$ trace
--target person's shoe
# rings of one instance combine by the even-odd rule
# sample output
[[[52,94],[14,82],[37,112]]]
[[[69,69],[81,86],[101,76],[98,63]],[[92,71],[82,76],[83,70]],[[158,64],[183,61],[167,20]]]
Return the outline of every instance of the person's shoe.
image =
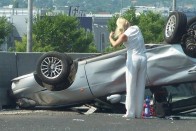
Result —
[[[128,118],[135,118],[135,117],[131,115],[126,114],[121,117]]]

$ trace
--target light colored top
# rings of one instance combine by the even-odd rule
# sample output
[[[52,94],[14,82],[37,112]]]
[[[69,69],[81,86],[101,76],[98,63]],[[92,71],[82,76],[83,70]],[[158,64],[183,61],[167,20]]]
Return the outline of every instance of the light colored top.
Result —
[[[123,33],[127,36],[127,40],[128,41],[124,42],[124,46],[125,46],[128,52],[132,52],[132,54],[141,54],[141,55],[145,53],[146,51],[145,45],[144,42],[143,36],[138,26],[134,25],[135,26],[131,26]]]

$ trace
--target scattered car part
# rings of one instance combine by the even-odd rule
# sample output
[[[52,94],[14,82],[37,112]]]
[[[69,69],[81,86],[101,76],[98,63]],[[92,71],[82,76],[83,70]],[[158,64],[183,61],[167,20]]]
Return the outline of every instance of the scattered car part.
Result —
[[[81,114],[88,115],[92,114],[93,113],[97,110],[97,108],[91,105],[87,104],[84,105],[80,107],[73,107],[71,108],[72,110],[77,112]],[[81,111],[85,108],[85,110],[88,110],[85,112]],[[82,108],[83,108],[83,109],[82,110]]]
[[[109,101],[114,104],[115,103],[120,103],[121,101],[121,95],[119,94],[114,94],[112,95],[111,95],[107,97],[107,101]]]

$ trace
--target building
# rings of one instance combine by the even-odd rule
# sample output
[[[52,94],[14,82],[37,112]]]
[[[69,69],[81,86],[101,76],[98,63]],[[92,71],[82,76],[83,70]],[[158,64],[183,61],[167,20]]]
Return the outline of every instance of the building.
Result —
[[[82,12],[84,11],[80,11],[79,8],[80,7],[73,7],[73,6],[69,8],[66,6],[62,6],[64,7],[54,7],[55,9],[53,13],[52,11],[52,15],[61,13],[70,15],[75,16],[79,19],[81,27],[85,28],[87,32],[88,31],[92,32],[95,34],[94,41],[95,39],[95,44],[99,52],[103,52],[106,47],[108,43],[107,40],[109,35],[107,29],[107,22],[111,15],[90,14],[87,15]],[[4,51],[6,51],[11,47],[13,46],[14,40],[21,40],[23,36],[27,34],[27,26],[28,12],[28,8],[13,8],[13,6],[11,5],[6,7],[0,8],[0,17],[4,16],[7,17],[8,21],[10,21],[14,26],[13,32],[9,38],[8,37],[5,43],[1,45],[0,49]],[[47,10],[46,10],[33,9],[33,16],[49,14],[51,12],[47,12]]]
[[[5,6],[1,8],[0,9],[0,17],[6,17],[8,21],[12,23],[14,27],[13,30],[13,31],[10,36],[11,37],[6,38],[5,43],[0,46],[0,50],[6,51],[11,47],[13,46],[14,42],[14,40],[21,40],[24,35],[27,34],[27,25],[28,13],[28,9],[26,8],[13,8],[13,6],[11,5],[7,6]],[[40,15],[44,15],[46,12],[46,10],[33,9],[33,16]]]
[[[98,51],[102,53],[103,53],[105,49],[106,49],[109,44],[108,40],[109,34],[108,28],[107,27],[107,23],[110,18],[111,20],[112,15],[110,14],[88,14],[85,16],[91,17],[92,19],[92,29],[94,36],[94,41]]]
[[[167,16],[165,17],[169,16],[170,9],[168,8],[170,7],[159,7],[145,6],[134,6],[134,7],[136,10],[136,15],[141,15],[139,14],[145,13],[150,11],[154,12],[159,13],[163,16]],[[124,13],[125,12],[132,7],[129,6],[128,7],[121,9],[120,13]]]

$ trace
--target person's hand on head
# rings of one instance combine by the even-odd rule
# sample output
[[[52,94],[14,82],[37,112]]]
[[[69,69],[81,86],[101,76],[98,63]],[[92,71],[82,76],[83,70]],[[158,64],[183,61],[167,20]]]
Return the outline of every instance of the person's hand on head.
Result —
[[[112,32],[110,32],[109,38],[113,38],[114,34],[113,30]]]

